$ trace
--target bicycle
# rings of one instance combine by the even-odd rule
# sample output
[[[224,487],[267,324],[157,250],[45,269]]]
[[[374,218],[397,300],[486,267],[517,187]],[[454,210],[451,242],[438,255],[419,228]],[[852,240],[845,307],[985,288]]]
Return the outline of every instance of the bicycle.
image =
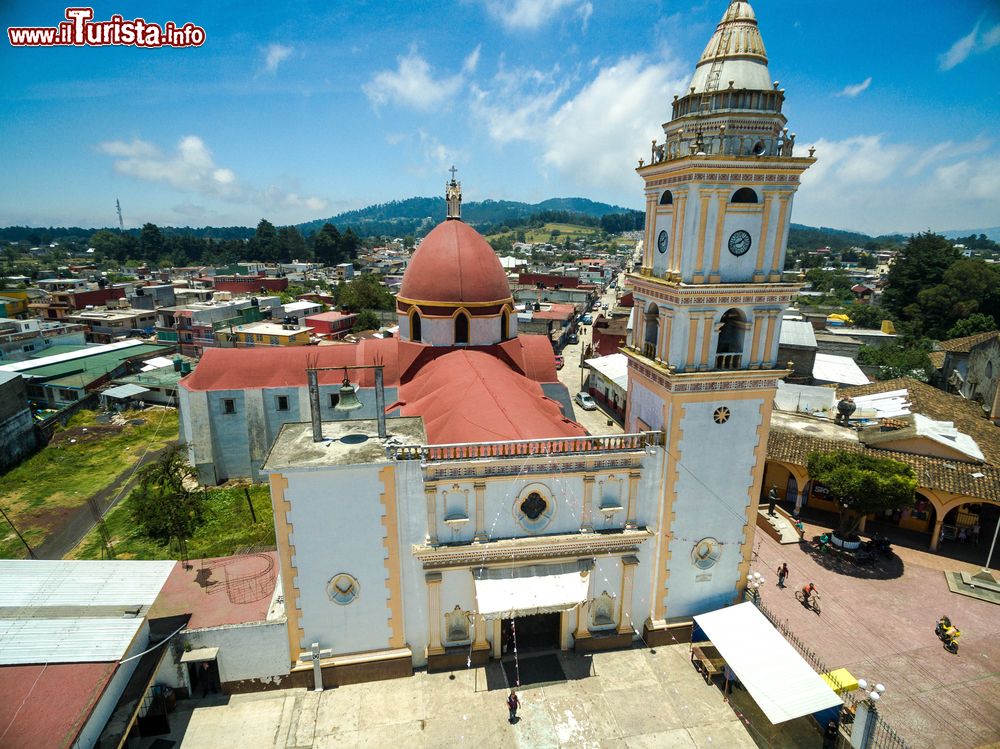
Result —
[[[808,604],[806,601],[803,591],[797,590],[795,595],[797,600],[813,610],[819,615],[821,611],[820,596],[816,591],[809,596]]]

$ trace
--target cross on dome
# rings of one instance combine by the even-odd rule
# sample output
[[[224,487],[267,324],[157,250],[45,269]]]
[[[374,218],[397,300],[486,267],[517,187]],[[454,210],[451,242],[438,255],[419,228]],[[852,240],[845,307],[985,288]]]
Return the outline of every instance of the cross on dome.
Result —
[[[462,198],[461,187],[461,183],[455,180],[456,167],[454,165],[450,168],[451,176],[451,181],[446,184],[446,197],[447,209],[446,220],[461,220],[461,204]]]

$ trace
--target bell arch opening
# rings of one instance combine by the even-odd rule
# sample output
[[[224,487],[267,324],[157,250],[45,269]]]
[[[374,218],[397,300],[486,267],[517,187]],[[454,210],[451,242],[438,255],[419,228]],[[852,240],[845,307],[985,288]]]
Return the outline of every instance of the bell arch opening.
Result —
[[[754,204],[759,202],[757,194],[752,188],[746,187],[742,187],[735,191],[730,200],[731,203]]]
[[[665,190],[662,194],[659,200],[659,205],[669,205],[673,204],[673,198],[671,190]]]
[[[650,358],[655,358],[657,346],[659,338],[659,311],[657,305],[651,303],[646,309],[644,314],[643,337],[643,349],[644,355]]]
[[[503,341],[508,340],[509,336],[509,328],[510,316],[508,310],[504,309],[501,315],[500,322],[500,340]]]
[[[746,332],[750,327],[741,311],[737,309],[730,309],[723,314],[718,325],[718,336],[716,348],[715,367],[723,370],[738,369],[742,367],[742,359]]]

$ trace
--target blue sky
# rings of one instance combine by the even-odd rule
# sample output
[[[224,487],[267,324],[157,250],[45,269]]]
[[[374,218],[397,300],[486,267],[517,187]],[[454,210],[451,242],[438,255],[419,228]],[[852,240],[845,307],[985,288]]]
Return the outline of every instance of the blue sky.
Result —
[[[450,2],[178,3],[120,1],[93,5],[96,21],[115,15],[155,22],[194,23],[206,29],[206,42],[199,48],[71,47],[23,48],[0,42],[0,224],[112,225],[115,200],[120,197],[127,225],[215,225],[301,222],[379,201],[442,193],[447,167],[457,164],[467,200],[490,198],[534,201],[556,196],[579,196],[642,208],[641,182],[632,170],[666,120],[673,94],[681,93],[727,2],[644,2],[640,0],[454,0]],[[877,232],[1000,226],[1000,5],[989,0],[891,2],[758,0],[754,3],[775,79],[786,89],[786,114],[800,146],[816,145],[819,161],[806,175],[793,212],[797,222]],[[52,26],[64,20],[65,5],[35,0],[0,4],[3,26]]]

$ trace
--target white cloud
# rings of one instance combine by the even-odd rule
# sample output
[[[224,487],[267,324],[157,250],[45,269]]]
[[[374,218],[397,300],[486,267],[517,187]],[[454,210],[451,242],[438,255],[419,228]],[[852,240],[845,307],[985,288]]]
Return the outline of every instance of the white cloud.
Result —
[[[594,6],[589,2],[581,3],[577,0],[485,0],[485,6],[488,12],[509,30],[535,30],[546,24],[562,11],[568,8],[575,8],[575,13],[580,16],[585,30]]]
[[[679,76],[680,70],[672,64],[652,62],[641,56],[633,56],[598,69],[591,80],[570,97],[567,93],[569,76],[557,70],[550,72],[515,70],[498,74],[489,91],[476,90],[472,113],[484,121],[492,138],[500,144],[522,139],[540,146],[542,170],[553,169],[577,184],[598,189],[604,197],[629,190],[639,195],[638,182],[629,167],[647,154],[651,139],[663,136],[660,124],[669,117],[669,100],[671,93],[682,91],[687,79]]]
[[[264,50],[265,58],[265,70],[269,73],[275,73],[281,63],[291,55],[293,48],[282,44],[272,43]]]
[[[794,220],[802,223],[855,229],[871,233],[909,232],[927,229],[972,228],[1000,223],[1000,155],[991,142],[981,138],[961,144],[946,142],[927,148],[911,143],[894,143],[882,135],[859,135],[837,141],[821,139],[815,143],[817,162],[804,174],[795,205]]]
[[[435,78],[428,62],[413,47],[406,56],[398,57],[398,64],[396,70],[386,70],[376,73],[374,77],[362,87],[365,94],[374,105],[400,104],[420,110],[429,110],[456,95],[463,86],[464,76],[473,72],[477,66],[481,47],[477,47],[464,61],[462,71],[456,75]]]
[[[981,32],[982,26],[982,19],[974,27],[970,33],[960,38],[943,54],[939,58],[939,63],[941,70],[946,71],[950,70],[962,63],[971,55],[984,53],[1000,44],[1000,24],[996,24]]]
[[[857,96],[868,89],[872,82],[872,77],[870,76],[860,83],[852,85],[848,85],[837,94],[839,96],[852,98]]]
[[[98,151],[115,158],[114,168],[118,173],[147,182],[165,184],[180,192],[219,198],[230,202],[250,204],[266,208],[297,208],[320,212],[327,204],[322,198],[301,195],[275,186],[256,188],[241,183],[233,170],[216,164],[211,151],[199,136],[189,135],[181,138],[174,153],[165,153],[152,143],[135,138],[131,141],[109,141],[98,144]]]

